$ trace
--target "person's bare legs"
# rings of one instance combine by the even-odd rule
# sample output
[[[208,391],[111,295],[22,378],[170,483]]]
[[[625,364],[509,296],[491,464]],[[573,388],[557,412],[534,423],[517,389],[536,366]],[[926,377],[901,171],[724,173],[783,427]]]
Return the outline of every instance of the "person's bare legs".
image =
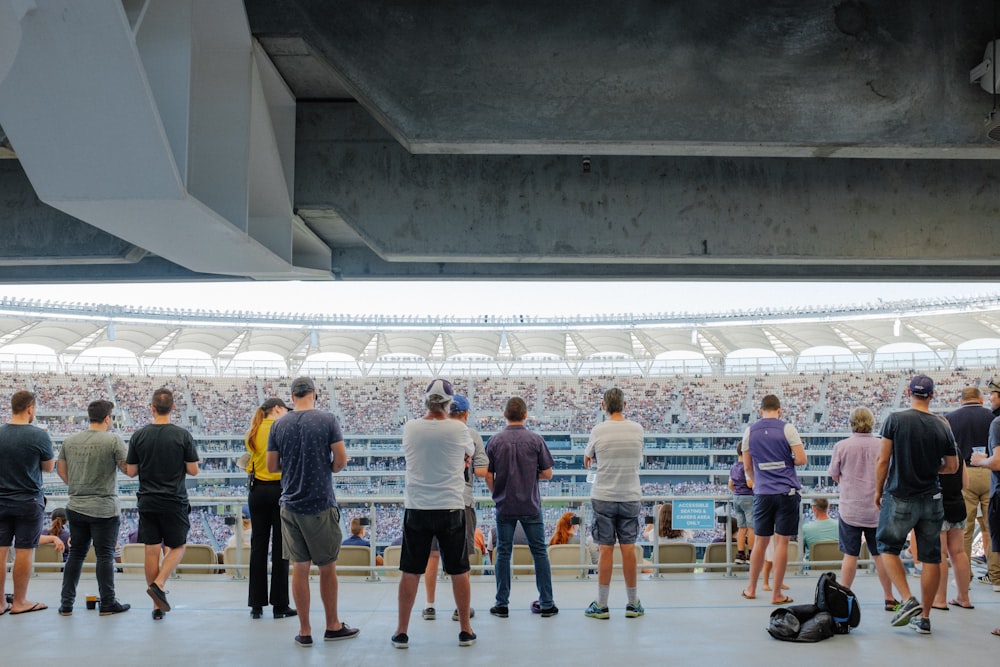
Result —
[[[471,589],[470,576],[469,572],[456,575],[451,575],[453,593],[456,605],[459,614],[460,630],[474,635],[470,618],[471,594]]]
[[[336,631],[341,629],[343,625],[338,616],[338,580],[335,561],[319,567],[319,587],[322,603],[324,607],[326,625],[325,629],[329,631]]]
[[[744,596],[750,598],[755,597],[757,584],[759,578],[762,570],[765,566],[765,551],[770,540],[770,536],[758,536],[756,539],[756,546],[751,553],[749,572],[749,583],[743,592]]]
[[[921,603],[923,608],[922,617],[929,618],[930,610],[933,605],[939,582],[941,567],[941,563],[928,563],[924,562],[921,577]]]
[[[424,575],[425,590],[426,598],[426,607],[434,607],[436,596],[436,586],[439,568],[440,558],[440,552],[431,550]]]
[[[416,596],[417,590],[419,585],[420,575],[405,572],[401,572],[397,596],[398,604],[398,617],[395,635],[407,632],[410,617]]]
[[[954,602],[961,606],[966,607],[972,605],[969,595],[969,584],[971,577],[971,564],[968,556],[964,550],[964,540],[963,531],[955,529],[947,531],[945,540],[948,554],[954,571],[957,593],[956,597],[948,602]],[[947,591],[947,576],[941,575],[944,590]],[[939,582],[939,590],[943,587]]]
[[[883,591],[884,600],[894,600],[892,582],[882,559],[881,555],[872,557],[875,565],[876,573]]]
[[[738,529],[737,534],[737,542],[736,546],[738,551],[745,551],[747,544],[747,527],[743,527]]]
[[[160,545],[144,545],[144,575],[148,586],[155,582],[160,572],[160,556],[162,551]],[[161,609],[161,604],[157,598],[151,595],[155,609]]]
[[[789,536],[782,535],[775,533],[772,538],[775,544],[773,565],[774,579],[774,589],[771,601],[776,603],[787,599],[782,590],[789,588],[783,584],[787,567]]]
[[[765,559],[762,570],[762,589],[765,591],[772,591],[772,588],[769,582],[772,568],[773,568],[773,562],[769,560]]]
[[[291,563],[292,571],[292,594],[298,614],[300,625],[300,636],[311,636],[310,609],[310,594],[309,577],[310,561]]]
[[[941,562],[939,572],[940,575],[933,602],[934,607],[943,609],[947,607],[948,571],[947,531],[942,531],[940,535],[941,549]]]
[[[8,608],[5,595],[6,575],[6,565],[9,554],[10,547],[0,547],[0,562],[3,566],[0,569],[0,611],[6,612]]]
[[[147,544],[145,552],[146,575],[148,583],[155,583],[162,589],[181,561],[185,552],[186,545],[182,545],[178,547],[167,549],[163,556],[162,562],[156,563],[158,556],[159,546],[153,546],[152,550],[155,550],[153,557],[153,562],[156,569],[156,573],[150,582],[149,569],[151,559],[151,547]]]
[[[856,575],[858,564],[858,557],[844,554],[841,566],[841,570],[840,583],[849,589],[852,585]]]
[[[599,548],[598,577],[598,584],[601,586],[609,586],[611,581],[613,566],[613,555],[614,545],[605,545],[601,544]]]
[[[623,578],[624,577],[626,588],[635,588],[637,585],[637,561],[635,548],[634,544],[620,545],[620,546],[622,557]],[[610,577],[608,582],[610,585]]]
[[[905,567],[899,555],[898,554],[882,553],[880,558],[883,567],[893,586],[900,594],[903,602],[912,597],[912,593],[908,584]]]
[[[15,556],[12,572],[13,588],[13,601],[10,611],[16,613],[29,609],[40,603],[25,599],[33,565],[34,549],[28,549],[14,548]]]

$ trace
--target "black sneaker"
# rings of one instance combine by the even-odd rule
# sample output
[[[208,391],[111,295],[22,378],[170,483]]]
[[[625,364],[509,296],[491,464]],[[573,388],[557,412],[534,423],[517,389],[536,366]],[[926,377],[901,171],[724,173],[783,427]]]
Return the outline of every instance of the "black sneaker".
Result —
[[[69,616],[73,614],[73,609],[72,605],[61,605],[58,610],[58,613],[62,616]]]
[[[477,638],[477,634],[468,632],[460,631],[458,645],[465,647],[474,645]]]
[[[100,616],[107,616],[122,613],[128,611],[130,608],[130,604],[120,602],[116,600],[112,603],[107,605],[103,604],[100,605]],[[62,611],[60,608],[60,614]]]
[[[342,623],[342,627],[337,630],[326,630],[324,634],[324,641],[337,641],[355,638],[359,633],[361,629],[349,627],[347,623]]]
[[[558,608],[554,605],[543,609],[538,601],[534,601],[531,606],[532,613],[539,614],[545,618],[553,616],[559,613]]]
[[[901,627],[905,626],[909,623],[910,619],[922,613],[922,607],[912,595],[908,600],[904,601],[900,606],[891,621],[891,625],[895,627]]]
[[[436,620],[436,611],[434,607],[426,607],[422,612],[422,618],[425,620]]]
[[[408,635],[405,633],[400,633],[391,637],[391,643],[394,648],[401,649],[408,649]]]
[[[920,617],[920,616],[912,617],[909,622],[909,627],[920,634],[931,634],[931,628],[929,618]]]
[[[458,611],[459,610],[455,609],[451,617],[453,621],[460,621],[459,616]],[[470,619],[475,617],[475,609],[470,607]]]
[[[491,615],[503,618],[508,618],[509,614],[509,610],[507,606],[501,605],[496,605],[489,610]]]
[[[311,635],[296,635],[294,639],[295,643],[299,646],[305,648],[311,648],[313,644],[313,640]]]
[[[150,584],[147,590],[148,595],[155,601],[159,603],[159,608],[164,611],[169,612],[171,608],[166,596],[166,591],[162,590],[155,582]]]

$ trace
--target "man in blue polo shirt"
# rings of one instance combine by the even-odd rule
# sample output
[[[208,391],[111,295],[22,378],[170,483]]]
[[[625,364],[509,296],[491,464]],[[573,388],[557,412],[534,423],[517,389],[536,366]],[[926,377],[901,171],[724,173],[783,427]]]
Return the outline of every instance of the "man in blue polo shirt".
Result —
[[[794,468],[807,462],[801,439],[795,427],[781,419],[781,406],[777,395],[767,395],[762,400],[760,408],[761,418],[749,427],[744,434],[742,446],[746,474],[754,492],[754,521],[755,543],[750,562],[749,585],[741,594],[747,599],[755,599],[757,580],[763,568],[766,547],[773,538],[774,543],[772,604],[786,604],[794,601],[783,593],[782,587],[787,563],[788,542],[798,534],[798,528],[801,485]]]

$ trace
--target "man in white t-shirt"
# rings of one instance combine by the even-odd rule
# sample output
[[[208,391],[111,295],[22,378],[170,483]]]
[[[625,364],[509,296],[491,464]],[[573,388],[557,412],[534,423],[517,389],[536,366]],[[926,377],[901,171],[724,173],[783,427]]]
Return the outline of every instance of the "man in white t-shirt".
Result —
[[[462,421],[449,419],[449,408],[454,396],[452,385],[446,380],[434,379],[425,390],[425,404],[428,411],[424,418],[408,421],[403,430],[402,445],[406,467],[403,530],[399,568],[401,572],[398,597],[398,625],[390,641],[395,648],[408,649],[408,626],[420,578],[426,569],[433,539],[437,538],[444,571],[450,575],[461,628],[458,642],[460,646],[472,646],[477,639],[470,622],[470,566],[466,541],[464,492],[466,464],[475,451],[469,429]]]
[[[644,610],[637,594],[637,565],[634,545],[639,535],[639,517],[642,493],[639,474],[644,440],[644,431],[640,425],[624,417],[625,400],[621,389],[613,388],[605,392],[602,407],[609,418],[592,429],[585,453],[584,465],[589,469],[592,463],[596,464],[596,475],[591,494],[594,517],[592,535],[599,546],[598,579],[598,596],[584,612],[590,618],[609,619],[608,600],[613,563],[614,544],[618,542],[621,550],[623,574],[626,582],[627,602],[625,616],[631,618],[643,616]]]

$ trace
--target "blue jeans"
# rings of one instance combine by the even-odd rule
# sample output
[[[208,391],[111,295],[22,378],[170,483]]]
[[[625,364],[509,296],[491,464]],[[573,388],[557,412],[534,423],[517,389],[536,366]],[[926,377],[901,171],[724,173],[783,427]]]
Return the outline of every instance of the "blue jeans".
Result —
[[[547,547],[544,537],[544,525],[542,513],[534,515],[518,516],[509,516],[497,515],[497,554],[495,566],[497,591],[496,598],[496,606],[509,606],[511,572],[511,559],[513,548],[513,539],[516,526],[519,521],[525,534],[534,562],[536,586],[539,594],[539,604],[542,609],[554,607],[550,565],[547,554]]]
[[[112,606],[115,602],[114,571],[115,567],[114,554],[118,535],[120,519],[118,515],[107,518],[99,518],[81,514],[72,510],[66,510],[70,528],[70,541],[69,556],[65,564],[61,598],[61,605],[70,607],[74,604],[77,588],[85,558],[93,540],[96,559],[96,576],[102,606]]]

